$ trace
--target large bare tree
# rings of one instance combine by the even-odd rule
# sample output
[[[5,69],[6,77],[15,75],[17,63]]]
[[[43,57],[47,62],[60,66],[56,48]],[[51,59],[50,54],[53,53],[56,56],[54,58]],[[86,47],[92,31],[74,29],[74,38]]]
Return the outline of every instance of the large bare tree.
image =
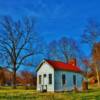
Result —
[[[1,22],[1,26],[0,43],[0,51],[3,55],[5,57],[4,61],[6,61],[6,66],[12,70],[13,72],[13,88],[16,88],[16,73],[17,71],[23,64],[27,66],[27,65],[30,66],[33,64],[30,61],[31,58],[29,57],[32,56],[38,53],[39,51],[39,50],[36,43],[37,38],[34,30],[34,18],[32,17],[25,17],[21,19],[16,21],[12,19],[12,18],[8,16],[4,16]],[[29,59],[27,59],[28,57]]]

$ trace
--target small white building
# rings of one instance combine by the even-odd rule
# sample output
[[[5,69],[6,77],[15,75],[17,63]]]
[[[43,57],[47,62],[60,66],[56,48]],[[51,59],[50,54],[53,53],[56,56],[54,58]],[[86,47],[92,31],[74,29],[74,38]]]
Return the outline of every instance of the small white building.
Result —
[[[59,91],[70,91],[74,89],[75,87],[79,90],[83,89],[82,88],[82,82],[84,77],[83,76],[81,72],[82,72],[79,67],[76,66],[76,62],[71,61],[71,63],[65,63],[57,61],[47,60],[43,60],[37,68],[37,91],[50,91],[48,92],[52,91],[50,92]]]

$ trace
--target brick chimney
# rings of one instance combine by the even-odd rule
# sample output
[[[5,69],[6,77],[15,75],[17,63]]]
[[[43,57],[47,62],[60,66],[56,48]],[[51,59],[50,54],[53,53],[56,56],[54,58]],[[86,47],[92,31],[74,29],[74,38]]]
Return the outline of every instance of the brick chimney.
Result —
[[[74,58],[72,59],[70,59],[68,63],[73,65],[74,66],[78,65],[76,63],[76,59]]]

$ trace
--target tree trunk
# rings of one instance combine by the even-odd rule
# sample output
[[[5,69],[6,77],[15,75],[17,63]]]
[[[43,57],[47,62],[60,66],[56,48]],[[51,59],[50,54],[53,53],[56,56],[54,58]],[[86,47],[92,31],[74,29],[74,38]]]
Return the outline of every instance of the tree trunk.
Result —
[[[69,59],[66,53],[65,55],[66,63],[68,63]]]
[[[82,85],[82,89],[83,91],[87,91],[88,89],[88,83],[87,79],[83,81]]]
[[[100,84],[99,73],[97,66],[96,67],[96,75],[98,83],[98,86],[100,86]]]
[[[14,69],[13,74],[13,89],[16,89],[16,69]]]

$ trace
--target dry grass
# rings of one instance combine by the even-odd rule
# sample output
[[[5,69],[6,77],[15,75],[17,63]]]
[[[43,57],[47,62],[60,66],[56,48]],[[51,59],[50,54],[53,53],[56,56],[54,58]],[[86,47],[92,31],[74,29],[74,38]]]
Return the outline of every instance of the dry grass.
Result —
[[[10,88],[12,87],[2,87],[0,90],[0,100],[100,100],[100,89],[94,86],[94,89],[93,87],[91,88],[90,89],[88,92],[82,92],[78,93],[72,92],[56,93],[41,93],[37,92],[34,90],[24,90],[23,88],[19,88],[15,90],[13,89]]]

